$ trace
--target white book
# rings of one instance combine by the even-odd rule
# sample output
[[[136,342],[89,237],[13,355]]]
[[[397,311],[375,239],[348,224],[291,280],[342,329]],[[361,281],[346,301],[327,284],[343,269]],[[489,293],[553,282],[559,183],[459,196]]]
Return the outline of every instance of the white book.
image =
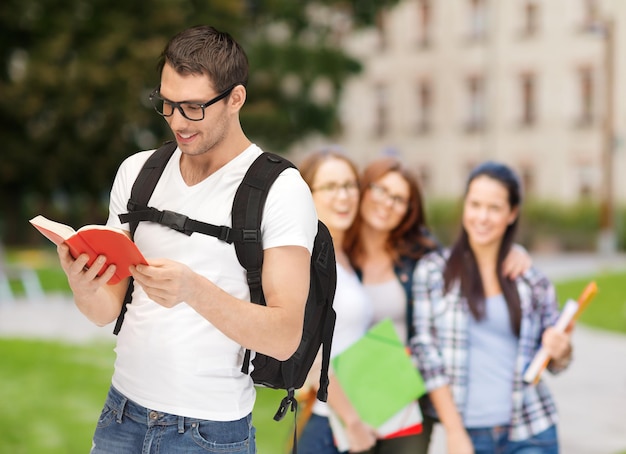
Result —
[[[379,439],[385,439],[417,434],[421,433],[423,418],[418,402],[414,401],[405,407],[376,429],[377,434]],[[349,441],[346,430],[340,419],[333,410],[331,410],[328,416],[335,444],[339,452],[349,451]]]
[[[534,357],[523,376],[523,380],[528,383],[532,383],[536,384],[539,380],[542,373],[545,369],[550,359],[542,345]],[[576,301],[571,299],[566,302],[554,327],[558,332],[564,332],[568,325],[573,320],[579,309],[579,303]]]

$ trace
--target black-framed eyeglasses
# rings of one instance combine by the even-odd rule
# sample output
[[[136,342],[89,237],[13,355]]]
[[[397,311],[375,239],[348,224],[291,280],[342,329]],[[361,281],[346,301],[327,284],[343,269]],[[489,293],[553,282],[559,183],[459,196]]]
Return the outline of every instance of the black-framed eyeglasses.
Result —
[[[168,117],[173,115],[175,108],[187,119],[193,121],[200,121],[204,119],[205,115],[205,109],[210,106],[227,97],[238,84],[234,84],[229,88],[212,99],[204,103],[188,102],[190,101],[174,102],[162,97],[160,94],[160,86],[154,89],[149,96],[154,108],[157,113],[164,117]]]
[[[403,210],[407,208],[409,203],[408,199],[400,195],[392,194],[386,187],[373,183],[369,185],[370,192],[373,199],[379,202],[390,202],[393,207],[399,210]]]
[[[321,191],[333,196],[337,196],[342,189],[349,195],[354,195],[358,193],[359,187],[357,181],[347,181],[341,184],[336,182],[330,182],[312,189],[312,192]]]

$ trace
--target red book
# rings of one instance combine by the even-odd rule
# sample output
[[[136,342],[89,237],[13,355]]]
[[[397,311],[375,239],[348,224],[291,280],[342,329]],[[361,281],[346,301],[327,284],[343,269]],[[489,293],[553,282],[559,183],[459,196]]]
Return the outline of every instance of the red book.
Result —
[[[147,262],[135,244],[123,230],[101,225],[87,225],[82,227],[77,231],[67,225],[50,220],[40,215],[28,221],[41,233],[56,245],[66,243],[69,247],[70,254],[75,258],[84,253],[88,254],[89,258],[87,266],[91,266],[99,255],[104,255],[107,259],[106,265],[103,270],[110,265],[116,265],[116,272],[107,283],[111,286],[130,276],[129,265],[147,264]]]

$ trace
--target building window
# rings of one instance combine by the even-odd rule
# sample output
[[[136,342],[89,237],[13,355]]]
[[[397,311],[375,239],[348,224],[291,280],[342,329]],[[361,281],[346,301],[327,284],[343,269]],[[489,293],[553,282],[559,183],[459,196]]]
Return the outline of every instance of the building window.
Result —
[[[432,22],[432,4],[431,0],[419,0],[418,5],[419,24],[418,25],[418,46],[422,48],[428,48],[431,44]]]
[[[483,76],[471,76],[466,80],[467,104],[467,117],[465,121],[465,128],[467,132],[474,132],[482,130],[485,126],[485,118],[486,114],[485,109],[485,84]]]
[[[432,126],[432,112],[433,100],[432,89],[430,81],[420,81],[417,88],[417,120],[416,129],[418,133],[423,134],[429,132]]]
[[[386,135],[388,131],[388,124],[389,120],[388,115],[388,89],[386,85],[382,84],[378,84],[375,88],[375,110],[376,108],[375,116],[376,122],[374,132],[377,137],[382,137]]]
[[[588,200],[592,198],[593,194],[593,180],[594,182],[592,166],[581,163],[581,164],[578,170],[579,177],[578,192],[579,198],[582,200]]]
[[[388,46],[387,33],[386,27],[387,19],[386,15],[384,11],[380,11],[376,16],[376,28],[378,32],[378,36],[379,40],[378,42],[379,50],[382,51],[386,50]]]
[[[470,41],[481,41],[485,39],[486,35],[487,17],[486,0],[469,0],[468,29],[468,36]]]
[[[539,22],[538,5],[533,1],[528,1],[524,6],[524,10],[522,34],[525,37],[530,37],[536,35],[538,31]]]
[[[600,19],[600,14],[598,0],[582,0],[583,14],[581,28],[584,32],[595,26],[599,23]]]
[[[594,94],[593,73],[592,68],[586,67],[578,69],[578,82],[579,102],[577,126],[582,127],[587,127],[593,125],[593,116]]]
[[[520,177],[522,185],[523,194],[526,199],[534,193],[535,187],[535,173],[532,167],[526,164],[520,166]]]
[[[431,183],[431,172],[429,166],[424,164],[417,167],[417,173],[418,183],[420,187],[422,194],[430,189]]]
[[[464,181],[466,180],[468,175],[470,175],[473,170],[479,165],[481,161],[474,159],[467,159],[461,168],[462,172],[461,178],[463,182]]]
[[[536,78],[534,74],[528,73],[520,75],[521,108],[520,122],[522,126],[531,126],[535,124],[536,120]]]

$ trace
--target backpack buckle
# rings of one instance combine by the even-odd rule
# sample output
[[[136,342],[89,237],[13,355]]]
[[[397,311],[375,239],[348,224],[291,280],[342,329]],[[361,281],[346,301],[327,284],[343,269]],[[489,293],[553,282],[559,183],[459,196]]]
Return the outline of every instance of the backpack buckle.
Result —
[[[219,233],[217,237],[218,239],[227,243],[230,244],[234,241],[231,237],[232,228],[225,226],[221,226],[220,229]]]
[[[242,241],[244,242],[248,242],[259,243],[261,240],[260,230],[258,229],[242,229]]]
[[[185,225],[188,219],[188,217],[179,213],[168,210],[163,210],[159,223],[180,232],[190,236],[192,232],[186,232]]]
[[[247,273],[247,281],[250,287],[253,288],[260,288],[262,282],[260,270],[249,270]]]
[[[286,391],[288,391],[288,395],[284,398],[283,398],[275,415],[273,419],[276,421],[282,420],[289,409],[293,412],[297,412],[297,408],[298,404],[297,400],[294,395],[294,388],[290,388]]]

